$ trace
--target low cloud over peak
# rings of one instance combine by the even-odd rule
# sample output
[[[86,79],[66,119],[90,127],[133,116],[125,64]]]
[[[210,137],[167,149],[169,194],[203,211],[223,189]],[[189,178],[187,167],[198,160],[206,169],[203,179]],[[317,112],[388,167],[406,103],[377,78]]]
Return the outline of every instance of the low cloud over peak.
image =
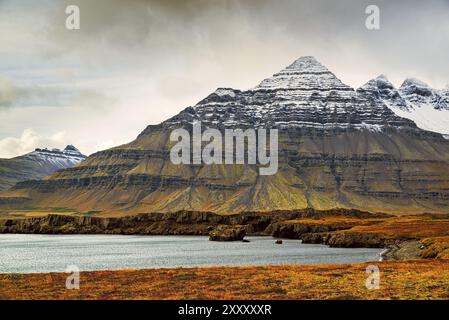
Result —
[[[66,131],[70,141],[88,153],[96,151],[100,141],[126,142],[134,138],[146,125],[158,123],[201,100],[218,87],[251,88],[301,56],[314,55],[345,83],[357,89],[380,73],[387,73],[391,82],[398,87],[406,77],[416,77],[436,88],[442,88],[448,83],[449,67],[449,2],[445,0],[420,1],[416,0],[379,1],[357,0],[326,1],[322,0],[231,0],[217,1],[195,0],[180,1],[162,0],[66,0],[24,1],[2,0],[0,4],[0,37],[2,44],[0,51],[0,117],[6,125],[0,129],[0,139],[17,136],[27,128],[34,128],[44,136],[50,136],[55,132]],[[78,5],[81,13],[81,30],[65,29],[66,5]],[[372,3],[380,7],[380,30],[370,31],[365,27],[366,7]],[[91,136],[96,136],[98,141],[92,142]]]

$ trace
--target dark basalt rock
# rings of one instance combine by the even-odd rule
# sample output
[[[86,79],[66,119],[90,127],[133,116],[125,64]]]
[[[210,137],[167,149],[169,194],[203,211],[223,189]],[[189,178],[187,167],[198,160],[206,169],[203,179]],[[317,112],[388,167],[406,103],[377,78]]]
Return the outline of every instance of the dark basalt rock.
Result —
[[[392,244],[396,240],[389,239],[377,234],[353,233],[309,233],[301,235],[301,239],[303,243],[310,244],[322,244],[327,245],[331,247],[352,248],[383,248],[388,246]]]
[[[320,224],[311,224],[293,223],[289,223],[279,222],[281,223],[276,223],[271,226],[273,233],[272,233],[274,237],[288,239],[301,239],[303,234],[312,233],[317,233],[348,229],[354,226],[356,224],[347,223],[326,225]]]
[[[0,220],[0,233],[34,233],[69,234],[101,233],[108,234],[136,234],[167,235],[207,235],[218,226],[226,226],[244,228],[246,234],[257,235],[273,235],[281,221],[304,218],[320,218],[338,215],[348,217],[372,218],[389,216],[381,213],[371,213],[354,210],[346,210],[340,209],[336,210],[320,211],[309,209],[304,210],[268,212],[263,213],[257,212],[248,212],[225,216],[210,212],[182,211],[166,213],[139,214],[134,216],[125,217],[109,218],[90,216],[68,216],[51,214],[47,216],[22,219],[6,219]]]
[[[212,241],[242,241],[246,234],[246,229],[242,226],[229,226],[221,225],[212,230],[209,234],[209,240]]]

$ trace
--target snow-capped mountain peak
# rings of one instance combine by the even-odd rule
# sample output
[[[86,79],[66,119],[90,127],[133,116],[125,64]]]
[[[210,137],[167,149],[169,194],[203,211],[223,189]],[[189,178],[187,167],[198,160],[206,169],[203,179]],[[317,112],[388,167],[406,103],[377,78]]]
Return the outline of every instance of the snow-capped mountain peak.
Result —
[[[395,89],[391,83],[382,77],[371,80],[365,85],[356,91],[360,93],[369,99],[373,100],[377,103],[383,103],[399,116],[413,121],[422,129],[437,132],[445,135],[449,135],[449,93],[444,90],[437,90],[432,88],[424,82],[415,78],[407,78],[402,84],[399,89]]]
[[[177,126],[195,121],[202,121],[206,126],[215,127],[229,127],[238,126],[242,127],[303,128],[339,129],[353,128],[363,130],[379,130],[385,126],[406,127],[416,128],[415,124],[408,120],[397,116],[383,104],[374,103],[357,93],[354,89],[340,81],[334,74],[312,57],[307,56],[298,59],[288,66],[272,76],[264,80],[254,89],[243,91],[226,88],[220,88],[201,101],[192,108],[188,108],[178,115],[164,122],[163,126]],[[379,86],[375,83],[372,87]]]
[[[278,73],[279,74],[286,74],[307,73],[329,73],[330,71],[317,60],[312,56],[304,56],[299,58]]]
[[[374,79],[370,80],[363,86],[356,91],[371,100],[372,100],[376,103],[384,104],[391,108],[399,109],[405,111],[409,111],[410,106],[408,104],[403,98],[398,91],[385,75],[380,75]]]
[[[254,90],[277,90],[281,89],[288,90],[299,90],[306,91],[319,90],[323,91],[331,89],[346,91],[353,91],[352,88],[344,84],[331,72],[313,57],[309,56],[305,56],[298,59],[288,66],[279,72],[261,82]]]
[[[391,89],[395,89],[394,86],[388,79],[385,75],[382,74],[377,77],[373,79],[368,82],[362,87],[366,90],[372,90],[377,91],[380,89],[384,89],[386,88]]]
[[[430,88],[428,84],[416,78],[412,77],[407,77],[403,82],[401,86],[401,88],[406,87],[416,86],[421,87],[425,87]]]
[[[72,145],[67,145],[63,151],[62,149],[62,153],[65,155],[76,158],[84,159],[86,156],[83,155],[77,148]]]
[[[72,145],[67,145],[64,150],[65,151],[75,151],[79,152],[79,149],[78,149]]]
[[[5,190],[13,186],[18,182],[29,180],[41,179],[53,173],[58,170],[69,168],[75,166],[86,158],[78,149],[71,145],[68,145],[65,149],[61,150],[56,148],[52,149],[45,148],[43,149],[37,149],[27,154],[10,159],[0,159],[0,167],[7,168],[7,170],[0,170],[0,190]]]
[[[399,89],[399,90],[404,97],[411,102],[424,103],[433,101],[435,94],[435,90],[433,89],[427,84],[417,79],[413,78],[407,78],[403,83]]]
[[[38,148],[34,151],[23,156],[29,159],[37,162],[43,165],[51,165],[55,168],[59,169],[73,166],[84,160],[86,156],[82,154],[79,150],[72,145],[68,145],[62,150],[55,148],[50,150],[46,148],[42,149]]]
[[[410,102],[414,109],[422,107],[427,104],[432,106],[435,110],[449,110],[449,93],[445,89],[441,90],[433,89],[427,84],[419,80],[412,78],[408,78],[403,83],[399,90],[403,97]]]
[[[415,129],[419,128],[444,134],[449,134],[449,91],[433,89],[422,81],[412,78],[407,78],[398,90],[383,74],[371,80],[356,91],[339,80],[336,76],[313,57],[307,56],[298,59],[285,68],[266,79],[253,89],[247,90],[238,90],[230,88],[220,88],[194,106],[186,109],[174,117],[163,122],[163,126],[177,127],[199,121],[210,127],[228,128],[236,126],[245,127],[307,128],[340,129],[353,128],[363,130],[382,130],[386,127],[407,128]]]
[[[379,75],[376,79],[375,77],[375,79],[383,81],[390,83],[387,76],[384,74]]]

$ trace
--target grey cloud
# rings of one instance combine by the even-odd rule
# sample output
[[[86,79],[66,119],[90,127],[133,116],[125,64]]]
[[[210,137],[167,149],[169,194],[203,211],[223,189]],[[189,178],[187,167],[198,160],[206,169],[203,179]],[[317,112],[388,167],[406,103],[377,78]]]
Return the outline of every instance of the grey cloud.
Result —
[[[215,61],[225,69],[236,70],[235,66],[248,66],[247,72],[253,72],[257,65],[262,69],[266,64],[275,66],[274,59],[285,64],[304,54],[316,55],[327,63],[336,65],[339,72],[352,72],[352,68],[360,70],[360,65],[365,64],[367,73],[371,72],[370,68],[393,74],[399,82],[399,75],[422,77],[439,86],[448,82],[449,66],[447,62],[449,46],[449,2],[445,0],[420,1],[416,0],[343,0],[335,1],[313,0],[252,0],[235,0],[212,1],[200,0],[175,1],[165,0],[134,0],[130,1],[110,0],[66,0],[52,6],[53,27],[48,33],[49,40],[58,43],[56,54],[63,52],[80,54],[88,65],[105,66],[111,64],[116,68],[153,70],[165,65],[168,69],[176,63],[195,65],[207,59]],[[77,4],[81,7],[82,29],[76,32],[68,32],[61,23],[64,19],[64,5]],[[381,30],[372,32],[365,28],[365,8],[372,3],[381,8]]]
[[[7,78],[0,77],[0,108],[4,107],[8,107],[15,101],[17,92],[16,93],[16,89],[9,79],[5,79]]]
[[[92,111],[104,109],[116,103],[114,99],[104,94],[91,89],[81,88],[72,85],[62,84],[42,85],[36,84],[18,85],[6,77],[0,76],[0,108],[19,107],[62,107],[73,106],[79,108],[88,108]]]
[[[63,103],[65,93],[56,87],[45,88],[38,85],[19,86],[9,79],[5,77],[0,77],[0,107],[21,107],[36,106],[62,105]]]
[[[0,60],[0,74],[10,76],[10,81],[0,82],[0,106],[14,106],[20,102],[29,106],[46,104],[71,107],[67,108],[0,108],[1,116],[8,125],[1,135],[11,135],[10,131],[23,132],[23,122],[45,135],[51,134],[49,127],[58,126],[59,131],[67,128],[73,143],[84,147],[85,152],[97,151],[90,138],[94,134],[101,141],[119,141],[123,143],[135,136],[148,124],[159,122],[200,100],[218,87],[230,87],[245,89],[257,85],[262,79],[270,76],[303,55],[314,55],[344,82],[354,87],[360,86],[380,74],[385,74],[398,86],[406,77],[416,77],[437,88],[444,87],[449,81],[449,0],[333,0],[147,0],[41,0],[0,0]],[[377,4],[381,11],[381,30],[371,32],[365,28],[365,9],[368,4]],[[65,29],[65,6],[74,4],[79,5],[81,10],[81,30],[71,31]],[[63,77],[54,70],[66,70],[71,74]]]

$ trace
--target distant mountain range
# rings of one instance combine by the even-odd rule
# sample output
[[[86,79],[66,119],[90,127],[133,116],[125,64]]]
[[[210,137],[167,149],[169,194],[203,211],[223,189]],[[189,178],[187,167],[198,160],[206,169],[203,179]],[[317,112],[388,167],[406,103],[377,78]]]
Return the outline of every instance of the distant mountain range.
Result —
[[[93,154],[76,167],[60,170],[44,180],[22,182],[0,196],[0,202],[10,206],[15,198],[34,206],[75,208],[81,211],[98,211],[119,215],[146,212],[172,212],[180,210],[212,211],[223,214],[246,211],[266,211],[310,208],[321,209],[345,208],[396,213],[449,212],[449,142],[438,131],[446,134],[444,123],[447,119],[447,91],[434,90],[416,80],[408,80],[397,90],[383,76],[373,80],[357,91],[343,83],[331,72],[312,57],[302,57],[252,89],[245,91],[221,87],[193,107],[188,107],[177,115],[157,125],[149,125],[133,142]],[[260,176],[257,165],[175,165],[170,161],[169,152],[173,144],[169,138],[173,129],[184,128],[191,131],[194,121],[201,121],[204,128],[279,128],[279,171],[273,176]],[[426,120],[426,109],[432,109],[432,115]],[[427,124],[434,126],[433,131],[423,130]]]
[[[375,79],[371,80],[365,85],[356,91],[378,104],[384,104],[399,116],[412,120],[417,124],[419,128],[440,133],[449,138],[449,86],[442,90],[433,89],[426,84],[417,79],[409,78],[405,80],[399,89],[395,88],[383,74]]]
[[[0,159],[0,190],[6,190],[15,185],[16,183],[27,180],[40,179],[53,173],[58,170],[71,167],[77,164],[87,157],[72,145],[68,145],[64,150],[54,149],[50,150],[46,149],[37,149],[34,151],[21,156],[9,159]]]

